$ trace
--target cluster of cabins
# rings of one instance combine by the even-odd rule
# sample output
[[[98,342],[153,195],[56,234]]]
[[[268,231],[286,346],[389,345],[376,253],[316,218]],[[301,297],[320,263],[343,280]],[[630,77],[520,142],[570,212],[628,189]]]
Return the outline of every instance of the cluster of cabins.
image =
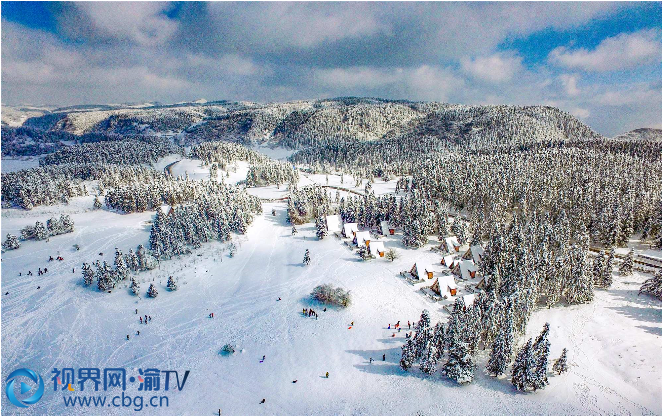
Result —
[[[371,235],[369,231],[359,231],[357,223],[343,223],[339,215],[331,215],[326,217],[327,227],[328,231],[339,237],[351,238],[353,244],[360,248],[360,247],[364,247],[369,251],[371,255],[377,258],[385,256],[385,250],[384,243],[380,241],[376,241]],[[395,233],[395,229],[390,227],[386,221],[382,221],[381,225],[382,233],[385,235],[392,235]]]
[[[409,272],[412,278],[418,282],[427,283],[432,282],[430,289],[442,298],[449,299],[458,295],[458,286],[456,282],[456,278],[466,281],[471,281],[477,278],[477,266],[480,262],[484,253],[482,246],[478,245],[468,247],[461,255],[461,246],[455,237],[447,237],[444,242],[446,245],[447,251],[452,254],[443,255],[438,266],[423,262],[416,262],[412,267]],[[466,298],[474,295],[465,295],[465,303],[469,303],[473,302],[473,298]],[[484,282],[480,278],[476,287],[480,288]]]
[[[426,284],[432,282],[430,289],[442,298],[449,299],[458,296],[458,286],[455,279],[470,281],[477,279],[478,266],[484,253],[482,246],[478,245],[463,248],[456,237],[446,237],[442,243],[446,245],[446,254],[442,256],[438,266],[423,262],[416,262],[409,272],[413,280]],[[344,223],[339,215],[331,215],[326,217],[328,231],[339,237],[349,238],[356,247],[364,247],[369,250],[370,254],[377,258],[385,256],[384,243],[373,238],[369,231],[360,231],[356,223]],[[395,235],[395,229],[386,221],[382,221],[380,227],[383,235]],[[474,294],[463,295],[465,304],[473,304]],[[478,278],[476,288],[480,288],[484,281]]]

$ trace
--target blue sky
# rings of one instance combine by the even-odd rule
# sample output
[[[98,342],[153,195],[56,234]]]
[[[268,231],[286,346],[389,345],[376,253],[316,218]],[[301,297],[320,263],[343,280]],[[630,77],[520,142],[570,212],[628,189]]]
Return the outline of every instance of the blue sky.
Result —
[[[175,102],[203,98],[270,102],[276,101],[323,98],[348,95],[475,104],[554,105],[577,116],[599,132],[609,136],[640,127],[662,127],[662,2],[598,3],[542,2],[494,3],[376,3],[192,3],[128,2],[114,3],[2,2],[2,104],[60,105],[156,101]]]

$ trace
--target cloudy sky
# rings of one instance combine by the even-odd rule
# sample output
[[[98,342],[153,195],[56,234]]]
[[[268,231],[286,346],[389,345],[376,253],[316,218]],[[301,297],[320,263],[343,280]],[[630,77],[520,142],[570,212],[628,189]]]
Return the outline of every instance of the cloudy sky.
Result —
[[[495,103],[552,105],[573,113],[602,134],[612,135],[640,127],[662,127],[662,3],[502,3],[274,3],[190,3],[130,2],[108,3],[2,2],[2,104],[59,105],[156,101],[171,103],[202,98],[266,102],[344,96],[364,96],[474,104]]]

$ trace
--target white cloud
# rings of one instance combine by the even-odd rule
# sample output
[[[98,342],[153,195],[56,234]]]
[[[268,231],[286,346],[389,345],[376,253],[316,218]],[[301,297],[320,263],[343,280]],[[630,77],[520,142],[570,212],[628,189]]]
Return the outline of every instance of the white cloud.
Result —
[[[476,78],[486,81],[497,83],[508,81],[512,79],[516,74],[522,70],[522,58],[514,54],[501,53],[497,53],[489,56],[470,58],[462,58],[461,63],[463,70]]]
[[[593,100],[596,103],[601,105],[619,107],[631,105],[639,105],[646,106],[650,108],[658,107],[658,112],[662,103],[662,88],[655,88],[648,84],[637,84],[624,89],[607,91],[596,96]]]
[[[260,3],[242,3],[240,7],[236,3],[210,2],[207,6],[217,25],[229,31],[240,43],[248,42],[253,46],[258,45],[267,46],[270,51],[292,47],[307,48],[317,46],[323,43],[375,34],[384,28],[375,15],[370,6],[358,3],[337,4],[272,2]]]
[[[104,35],[117,38],[121,40],[131,40],[141,45],[150,46],[162,44],[171,38],[177,28],[177,22],[168,18],[164,13],[170,6],[166,3],[157,2],[77,2],[76,7],[87,15],[93,27]]]
[[[562,46],[555,49],[549,54],[549,60],[553,63],[568,68],[599,72],[628,69],[643,65],[658,64],[662,61],[662,43],[660,30],[652,29],[631,33],[623,33],[613,37],[605,39],[592,51],[583,48],[572,50]]]
[[[567,95],[571,97],[577,96],[582,91],[578,88],[577,83],[580,77],[576,74],[560,74],[559,78],[562,84]]]
[[[409,99],[418,100],[424,100],[447,101],[450,92],[461,88],[464,84],[464,80],[456,75],[450,70],[435,66],[424,65],[416,67],[396,68],[384,68],[362,67],[325,69],[315,70],[314,81],[323,85],[346,91],[352,94],[358,94],[362,91],[369,91],[375,89],[382,89],[396,92]]]

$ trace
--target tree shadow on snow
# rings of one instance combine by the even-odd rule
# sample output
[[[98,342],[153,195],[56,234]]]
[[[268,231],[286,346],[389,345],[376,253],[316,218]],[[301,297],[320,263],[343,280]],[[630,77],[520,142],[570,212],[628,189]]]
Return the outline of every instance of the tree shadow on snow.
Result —
[[[637,328],[640,328],[644,330],[645,331],[657,336],[662,337],[662,328],[658,327],[642,326],[637,326]]]

